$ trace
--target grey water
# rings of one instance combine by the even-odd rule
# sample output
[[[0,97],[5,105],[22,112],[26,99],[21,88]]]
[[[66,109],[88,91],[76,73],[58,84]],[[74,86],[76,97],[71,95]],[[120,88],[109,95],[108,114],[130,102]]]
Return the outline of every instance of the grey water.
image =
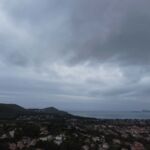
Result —
[[[68,112],[74,115],[85,117],[89,117],[101,119],[150,119],[150,110],[149,112],[141,111],[72,111]]]

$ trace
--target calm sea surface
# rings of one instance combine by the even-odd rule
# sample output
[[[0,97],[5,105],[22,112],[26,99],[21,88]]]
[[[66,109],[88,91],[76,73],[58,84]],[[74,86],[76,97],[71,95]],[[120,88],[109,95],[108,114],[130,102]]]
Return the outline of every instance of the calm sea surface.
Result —
[[[92,117],[100,119],[150,119],[150,112],[138,111],[127,111],[129,112],[125,111],[70,111],[69,113],[73,114],[74,115],[86,117]]]

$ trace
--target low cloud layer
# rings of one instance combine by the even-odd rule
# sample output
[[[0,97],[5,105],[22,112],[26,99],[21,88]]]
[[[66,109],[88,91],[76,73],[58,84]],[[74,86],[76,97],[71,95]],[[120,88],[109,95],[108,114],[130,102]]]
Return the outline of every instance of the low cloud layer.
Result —
[[[77,1],[67,0],[63,2],[60,0],[23,0],[19,1],[13,0],[12,1],[2,0],[0,3],[0,90],[0,102],[17,103],[27,107],[43,107],[52,105],[62,109],[89,110],[134,110],[149,109],[150,103],[150,52],[150,9],[149,11],[150,1],[146,0],[127,0],[123,1],[115,0],[97,0],[93,1],[89,0],[75,0]]]

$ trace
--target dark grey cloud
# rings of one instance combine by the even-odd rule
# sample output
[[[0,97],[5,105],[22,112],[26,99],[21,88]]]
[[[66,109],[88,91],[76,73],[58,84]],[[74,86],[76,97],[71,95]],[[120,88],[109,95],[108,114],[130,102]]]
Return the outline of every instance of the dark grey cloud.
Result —
[[[97,0],[93,1],[89,0],[78,0],[74,1],[70,0],[63,1],[59,0],[24,0],[20,1],[12,0],[11,2],[7,0],[2,0],[0,3],[0,89],[0,102],[15,102],[23,105],[32,107],[36,104],[37,107],[43,107],[47,105],[53,105],[67,109],[127,109],[142,109],[147,108],[150,104],[149,98],[150,74],[150,43],[150,32],[149,28],[150,24],[150,12],[149,8],[150,4],[149,0],[128,0],[124,1],[114,0]],[[33,104],[30,103],[32,99]]]
[[[76,4],[76,8],[73,14],[72,20],[73,36],[75,42],[73,46],[77,52],[75,53],[74,60],[75,62],[82,61],[90,59],[104,62],[105,61],[118,61],[118,63],[129,64],[127,63],[136,64],[149,64],[149,57],[150,55],[149,50],[150,46],[149,42],[150,36],[149,28],[150,22],[150,14],[148,6],[149,6],[149,1],[128,1],[124,2],[118,1],[95,1],[94,3],[90,1],[83,1],[81,3],[79,2]]]

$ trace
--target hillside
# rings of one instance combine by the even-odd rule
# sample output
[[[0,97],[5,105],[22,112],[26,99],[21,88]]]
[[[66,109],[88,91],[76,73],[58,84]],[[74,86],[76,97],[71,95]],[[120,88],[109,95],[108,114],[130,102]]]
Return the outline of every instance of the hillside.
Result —
[[[54,107],[50,107],[42,109],[43,112],[48,113],[59,114],[63,115],[64,114],[69,114],[67,112],[63,111],[61,111],[57,109]]]
[[[7,118],[5,119],[13,118],[19,114],[25,111],[26,110],[22,107],[18,105],[14,104],[2,104],[1,102],[0,107],[0,119],[4,119]]]
[[[24,111],[26,110],[22,107],[18,105],[14,104],[2,104],[1,102],[0,107],[0,113],[7,113],[5,112],[10,113],[15,113]]]
[[[53,107],[49,107],[41,109],[26,109],[18,105],[14,104],[0,104],[0,119],[7,119],[16,118],[17,116],[24,115],[30,116],[31,115],[46,115],[44,114],[53,115],[63,116],[70,115],[67,112],[61,111]]]

